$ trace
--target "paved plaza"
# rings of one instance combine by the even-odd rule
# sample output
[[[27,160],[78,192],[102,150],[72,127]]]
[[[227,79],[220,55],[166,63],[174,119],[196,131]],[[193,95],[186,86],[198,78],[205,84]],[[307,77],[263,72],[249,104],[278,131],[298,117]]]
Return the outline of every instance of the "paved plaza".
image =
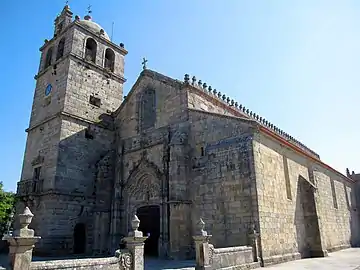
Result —
[[[305,259],[294,261],[289,262],[268,267],[264,269],[281,270],[314,270],[360,270],[360,248],[351,248],[349,249],[331,253],[330,252],[328,257],[322,258],[317,258]]]
[[[360,248],[353,248],[331,253],[325,258],[320,258],[304,259],[271,266],[264,268],[258,268],[259,270],[263,269],[280,270],[348,270],[360,270]],[[181,262],[171,261],[147,260],[145,270],[176,270],[174,269],[190,270],[195,269],[194,262],[190,261],[183,261]],[[7,255],[0,255],[0,270],[5,264],[7,259]]]

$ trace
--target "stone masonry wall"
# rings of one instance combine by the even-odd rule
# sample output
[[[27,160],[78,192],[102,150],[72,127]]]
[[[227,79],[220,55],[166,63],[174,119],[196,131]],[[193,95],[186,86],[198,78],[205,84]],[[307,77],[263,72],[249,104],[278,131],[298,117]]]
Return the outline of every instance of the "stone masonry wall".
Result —
[[[213,235],[211,242],[217,247],[224,247],[244,245],[249,244],[248,231],[251,223],[256,223],[256,193],[252,162],[252,151],[251,138],[252,130],[249,124],[240,120],[220,115],[190,110],[191,134],[189,141],[194,151],[192,155],[192,179],[190,188],[193,202],[192,219],[194,223],[201,216],[207,225],[208,232]],[[194,229],[197,224],[193,224]]]
[[[54,170],[57,156],[57,143],[60,136],[60,127],[61,123],[59,119],[49,120],[53,118],[62,110],[65,97],[65,93],[69,61],[66,57],[71,52],[72,38],[72,31],[67,31],[60,36],[48,42],[42,50],[41,60],[39,67],[39,72],[36,77],[36,83],[29,126],[29,130],[25,152],[22,175],[20,180],[32,179],[33,175],[33,169],[31,163],[36,156],[41,152],[45,159],[46,172],[43,170],[43,177],[47,178],[45,185],[51,188],[53,180],[50,180],[50,174],[54,174]],[[57,48],[58,42],[65,36],[64,56],[56,61]],[[52,65],[45,69],[44,64],[47,52],[52,47]],[[52,90],[48,96],[45,95],[45,89],[50,83],[52,86]],[[54,72],[54,65],[56,65],[56,72]],[[49,121],[43,125],[44,121]]]
[[[74,228],[77,223],[85,223],[87,226],[86,230],[87,240],[87,251],[92,252],[92,237],[91,233],[93,224],[92,223],[92,206],[87,197],[55,194],[44,194],[40,197],[35,197],[31,200],[27,200],[26,203],[31,208],[33,213],[37,213],[29,227],[37,231],[38,235],[41,235],[41,240],[36,245],[34,250],[35,254],[40,256],[47,255],[63,255],[72,254],[74,241],[73,236]],[[26,204],[21,201],[17,206],[17,212],[22,212]]]
[[[194,89],[189,89],[188,94],[188,106],[190,109],[194,109],[215,113],[226,115],[230,115],[235,116],[231,111],[231,110],[226,109],[229,107],[221,103],[214,101],[216,100],[209,101],[210,98],[207,93],[199,93],[200,90]]]
[[[151,203],[161,206],[161,245],[167,245],[169,233],[171,242],[168,246],[163,248],[174,253],[180,253],[184,254],[189,251],[179,249],[191,245],[192,241],[188,223],[190,210],[183,210],[188,207],[188,202],[184,202],[186,198],[186,179],[184,167],[180,163],[178,149],[182,147],[174,141],[181,141],[182,133],[176,124],[186,120],[187,116],[185,109],[187,105],[186,92],[182,87],[181,83],[150,70],[145,70],[141,74],[120,109],[115,121],[117,132],[117,154],[118,158],[116,168],[116,194],[122,194],[126,197],[129,191],[127,187],[142,179],[143,175],[150,174],[148,178],[155,182],[149,196],[139,190],[138,194],[130,194],[128,198],[123,197],[124,205],[115,205],[116,209],[123,209],[123,215],[118,210],[113,221],[112,230],[122,234],[128,230],[130,215],[139,207]],[[145,97],[144,93],[149,90],[154,91],[155,96],[152,108],[146,108],[150,111],[142,112],[142,102]],[[120,184],[123,180],[126,184],[125,190],[121,193]],[[169,193],[167,196],[167,180],[169,184]],[[175,137],[172,147],[168,144]],[[122,217],[126,211],[128,211],[126,217]],[[167,225],[171,221],[169,232]],[[142,131],[142,126],[148,127]],[[170,199],[170,203],[163,202]],[[189,234],[184,237],[185,231]],[[169,221],[167,213],[170,213]],[[120,226],[113,224],[121,224]]]
[[[83,30],[85,29],[76,25],[73,30],[73,40],[71,52],[83,59],[85,55],[85,49],[86,39],[90,37],[94,39],[97,44],[96,65],[99,67],[104,67],[105,55],[105,51],[108,47],[113,50],[115,54],[115,59],[114,74],[123,77],[124,75],[124,69],[125,57],[123,52],[103,38],[101,38],[96,34],[91,33]]]
[[[318,189],[319,204],[318,209],[321,223],[323,244],[328,251],[332,251],[347,247],[358,242],[358,219],[357,214],[354,210],[355,206],[351,197],[354,189],[355,185],[345,180],[344,177],[340,177],[334,173],[327,170],[319,166],[314,166],[314,179]],[[333,193],[330,181],[334,180],[335,195]]]
[[[309,181],[317,186],[315,193],[315,201],[317,212],[320,218],[319,222],[321,241],[324,249],[340,245],[350,245],[350,224],[349,219],[350,213],[345,203],[344,182],[347,190],[353,186],[343,178],[323,168],[315,165],[312,161],[270,139],[261,134],[257,134],[253,143],[256,175],[256,182],[258,198],[262,253],[265,263],[271,263],[278,255],[282,255],[284,259],[293,259],[306,250],[306,230],[299,185],[302,180]],[[337,199],[339,203],[339,208],[334,210],[330,182],[330,177],[334,180]],[[326,174],[319,174],[314,168],[320,169]]]
[[[59,146],[59,152],[56,176],[56,189],[65,192],[70,192],[91,195],[94,191],[94,186],[96,178],[96,163],[111,150],[114,142],[113,131],[94,125],[90,125],[85,122],[67,117],[63,117],[60,141]],[[86,129],[91,130],[89,131],[93,138],[86,138]]]
[[[156,118],[154,128],[146,131],[148,131],[159,128],[186,120],[186,116],[185,109],[187,105],[186,91],[183,90],[181,83],[150,70],[144,70],[126,98],[126,100],[119,110],[115,120],[118,132],[118,136],[123,139],[139,135],[140,106],[140,103],[143,91],[147,89],[151,89],[155,90],[155,105]]]
[[[42,187],[39,187],[40,191],[41,189],[45,190],[52,189],[53,187],[55,171],[54,169],[57,161],[58,151],[58,143],[60,135],[60,131],[61,123],[60,119],[54,118],[44,124],[40,127],[30,130],[28,133],[24,157],[22,173],[21,177],[21,181],[25,181],[29,180],[32,181],[33,177],[33,173],[34,168],[33,163],[39,155],[44,157],[43,161],[36,165],[41,165],[40,179],[44,180]],[[32,192],[32,187],[29,186],[23,190],[19,190],[21,194]]]
[[[64,110],[66,112],[91,121],[98,122],[102,120],[102,116],[114,111],[120,106],[122,98],[122,82],[110,79],[103,74],[95,70],[91,69],[83,63],[72,60],[70,60],[70,63]],[[101,103],[100,108],[90,103],[90,95],[100,99]]]
[[[40,74],[38,75],[36,83],[31,114],[30,123],[29,128],[33,127],[54,116],[62,110],[64,102],[65,96],[65,92],[67,84],[67,74],[69,66],[69,59],[61,59],[57,62],[56,75],[54,72],[53,66],[50,66]],[[46,88],[50,83],[52,87],[52,90],[48,96],[45,95]]]

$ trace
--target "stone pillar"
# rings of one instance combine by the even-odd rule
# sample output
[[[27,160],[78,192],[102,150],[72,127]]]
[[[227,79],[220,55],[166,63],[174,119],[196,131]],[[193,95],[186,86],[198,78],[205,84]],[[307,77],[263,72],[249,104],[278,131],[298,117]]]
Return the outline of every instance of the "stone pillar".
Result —
[[[196,257],[196,270],[210,269],[210,247],[209,240],[211,237],[211,235],[208,235],[206,231],[204,230],[205,226],[204,220],[200,219],[198,223],[199,233],[193,237],[195,243]]]
[[[259,253],[259,233],[256,231],[255,226],[256,225],[252,224],[250,230],[249,236],[252,248],[253,248],[253,256],[254,262],[261,262],[261,259]]]
[[[129,253],[120,250],[116,251],[115,257],[119,257],[121,267],[122,266],[124,270],[125,269],[129,269],[130,265],[132,265],[131,270],[144,270],[144,241],[149,237],[144,237],[142,232],[138,230],[140,221],[136,215],[132,221],[132,227],[133,231],[129,232],[128,237],[123,238],[123,240],[126,244],[126,248],[129,252]]]
[[[28,207],[26,207],[23,213],[18,215],[18,223],[20,227],[14,231],[13,235],[8,235],[3,237],[3,241],[4,240],[8,241],[10,245],[9,250],[9,257],[10,265],[11,269],[16,270],[29,270],[32,258],[32,251],[35,243],[39,241],[40,237],[34,237],[34,230],[27,228],[31,222],[34,215],[33,215]]]

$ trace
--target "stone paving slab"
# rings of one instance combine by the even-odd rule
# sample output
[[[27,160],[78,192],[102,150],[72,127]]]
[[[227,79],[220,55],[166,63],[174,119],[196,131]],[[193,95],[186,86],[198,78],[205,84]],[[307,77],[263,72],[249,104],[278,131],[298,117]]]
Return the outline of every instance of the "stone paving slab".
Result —
[[[328,257],[322,258],[314,258],[298,260],[266,267],[263,269],[280,270],[341,270],[360,270],[360,248],[351,248],[340,251],[331,253],[330,252]]]
[[[181,270],[194,270],[195,268],[195,261],[183,261],[163,260],[149,259],[145,259],[145,270]]]

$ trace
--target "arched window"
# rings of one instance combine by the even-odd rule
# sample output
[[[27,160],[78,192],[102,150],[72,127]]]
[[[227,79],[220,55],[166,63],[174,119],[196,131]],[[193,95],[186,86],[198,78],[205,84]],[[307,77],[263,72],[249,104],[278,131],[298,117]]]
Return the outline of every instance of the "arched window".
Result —
[[[52,57],[53,51],[53,47],[50,47],[47,52],[45,61],[45,65],[44,68],[45,68],[49,67],[52,63]]]
[[[61,59],[59,58],[63,57],[64,53],[65,42],[65,38],[66,37],[62,38],[58,44],[57,51],[57,53],[56,60]]]
[[[95,63],[96,59],[97,44],[94,39],[90,38],[88,38],[86,42],[85,55],[85,60],[90,61],[94,63]]]
[[[105,52],[105,58],[104,67],[112,72],[114,72],[115,56],[114,52],[111,49],[107,48]]]

